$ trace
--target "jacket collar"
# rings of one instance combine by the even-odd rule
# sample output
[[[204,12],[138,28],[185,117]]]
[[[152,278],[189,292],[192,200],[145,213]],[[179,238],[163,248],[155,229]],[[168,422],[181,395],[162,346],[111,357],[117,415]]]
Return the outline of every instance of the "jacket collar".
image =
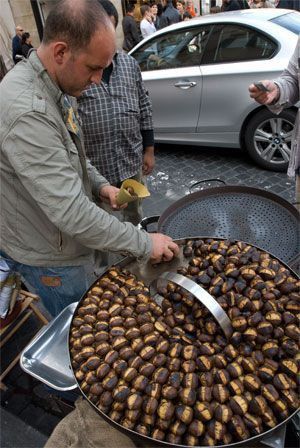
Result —
[[[50,93],[57,103],[60,103],[62,99],[63,95],[63,93],[58,86],[50,77],[46,69],[39,58],[37,54],[36,50],[31,50],[28,60],[37,74],[43,81]]]

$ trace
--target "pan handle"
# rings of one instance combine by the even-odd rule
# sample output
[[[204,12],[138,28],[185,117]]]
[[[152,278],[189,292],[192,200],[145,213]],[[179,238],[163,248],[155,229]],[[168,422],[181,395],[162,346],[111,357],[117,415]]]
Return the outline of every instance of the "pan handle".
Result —
[[[149,231],[148,230],[148,225],[156,223],[157,224],[159,220],[160,216],[158,215],[152,215],[154,216],[146,217],[138,224],[138,228],[141,230]],[[152,231],[150,233],[157,232],[157,227],[156,225],[156,229]]]
[[[200,181],[198,181],[193,184],[189,187],[189,192],[192,193],[192,190],[197,186],[202,183],[207,182],[219,182],[225,185],[226,185],[226,183],[223,179],[217,178],[212,178],[208,179],[204,179]]]
[[[173,272],[163,272],[150,286],[150,293],[152,287],[155,293],[159,295],[158,291],[161,284],[165,284],[166,282],[170,281],[183,288],[189,292],[203,305],[209,310],[216,320],[222,329],[227,339],[231,339],[230,338],[233,332],[231,322],[228,316],[223,309],[215,299],[203,288],[192,280],[180,274]]]

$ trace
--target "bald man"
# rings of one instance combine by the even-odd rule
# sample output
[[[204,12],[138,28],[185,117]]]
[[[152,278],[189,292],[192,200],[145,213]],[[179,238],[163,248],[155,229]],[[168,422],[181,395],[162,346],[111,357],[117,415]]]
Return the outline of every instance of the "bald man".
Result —
[[[109,18],[97,0],[60,0],[50,12],[45,23],[43,40],[39,48],[7,74],[0,85],[0,112],[1,178],[2,182],[1,195],[1,254],[10,267],[21,274],[39,295],[50,314],[55,316],[70,303],[79,300],[88,287],[90,278],[87,268],[93,261],[95,251],[119,252],[159,262],[163,260],[169,260],[178,253],[178,246],[167,236],[160,234],[149,234],[128,223],[123,223],[97,206],[92,200],[93,195],[117,210],[116,197],[119,190],[110,184],[86,159],[79,122],[71,106],[69,96],[77,97],[92,83],[99,84],[104,69],[110,65],[116,50],[115,30]]]
[[[19,25],[15,28],[16,34],[12,40],[12,55],[14,63],[17,64],[22,58],[22,48],[21,43],[23,31],[23,28]]]

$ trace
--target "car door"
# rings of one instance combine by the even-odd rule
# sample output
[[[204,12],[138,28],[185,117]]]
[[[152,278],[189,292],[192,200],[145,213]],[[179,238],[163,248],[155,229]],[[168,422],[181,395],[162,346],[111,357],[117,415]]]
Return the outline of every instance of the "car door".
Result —
[[[207,142],[211,141],[230,142],[235,146],[239,146],[239,134],[243,121],[248,114],[257,107],[256,103],[249,97],[248,86],[253,82],[263,79],[271,79],[273,67],[272,60],[278,49],[278,44],[263,32],[247,25],[229,23],[216,25],[211,34],[209,45],[203,58],[201,68],[203,79],[203,90],[200,115],[196,131],[201,135],[200,139]]]
[[[160,139],[160,135],[170,132],[185,133],[194,133],[197,125],[201,101],[202,85],[202,79],[200,67],[200,60],[209,35],[209,27],[205,26],[194,27],[181,29],[156,36],[132,53],[139,63],[144,81],[149,92],[153,107],[153,115],[156,138]]]

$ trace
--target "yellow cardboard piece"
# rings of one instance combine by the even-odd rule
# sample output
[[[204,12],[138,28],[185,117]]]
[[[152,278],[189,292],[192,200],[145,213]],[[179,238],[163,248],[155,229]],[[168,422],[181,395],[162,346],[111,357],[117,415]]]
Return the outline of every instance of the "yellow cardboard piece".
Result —
[[[128,179],[124,181],[123,182],[119,192],[117,196],[117,203],[118,205],[122,205],[126,203],[132,202],[138,199],[142,199],[151,195],[146,186],[132,179]],[[132,187],[137,196],[133,196],[125,189],[128,187]]]

